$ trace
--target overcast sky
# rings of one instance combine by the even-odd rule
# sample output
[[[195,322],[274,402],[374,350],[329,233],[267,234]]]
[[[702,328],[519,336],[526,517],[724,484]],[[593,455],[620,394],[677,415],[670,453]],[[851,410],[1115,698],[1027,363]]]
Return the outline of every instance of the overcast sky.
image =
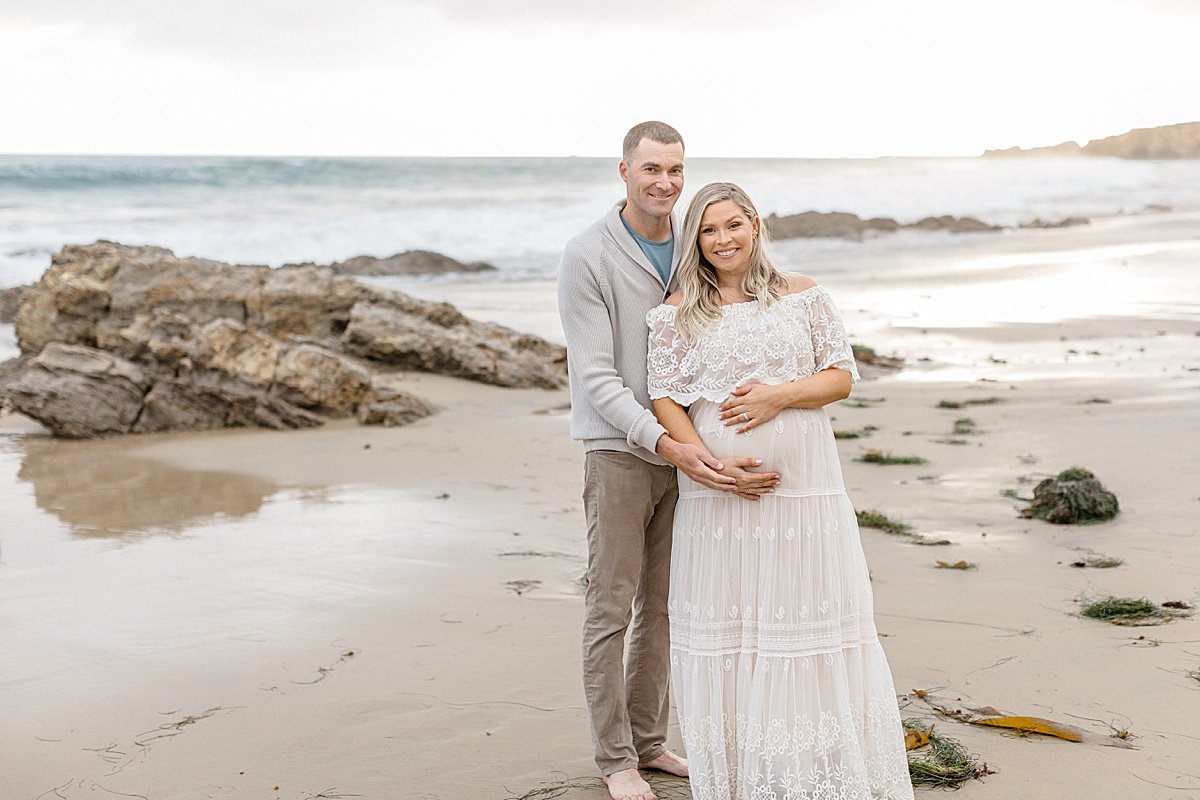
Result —
[[[0,153],[137,153],[388,155],[613,155],[626,128],[642,119],[661,118],[682,130],[691,156],[781,156],[974,155],[987,148],[1086,140],[1138,128],[1200,119],[1200,74],[1195,55],[1200,29],[1200,1],[1173,0],[504,0],[0,0]]]

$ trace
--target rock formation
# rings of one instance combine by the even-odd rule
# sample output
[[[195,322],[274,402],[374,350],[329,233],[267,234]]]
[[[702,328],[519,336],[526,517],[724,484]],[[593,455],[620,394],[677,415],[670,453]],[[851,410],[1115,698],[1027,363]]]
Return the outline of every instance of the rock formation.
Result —
[[[1200,121],[1160,127],[1135,129],[1123,134],[1090,141],[1083,149],[1084,155],[1105,156],[1139,159],[1159,159],[1200,158]]]
[[[942,230],[958,233],[1001,230],[998,226],[989,225],[971,217],[955,217],[947,215],[936,217],[926,217],[914,223],[902,224],[891,218],[879,218],[863,219],[852,213],[807,211],[802,213],[782,217],[772,214],[765,220],[771,238],[778,239],[805,237],[828,237],[860,239],[872,232],[890,233],[901,229]]]
[[[14,323],[21,300],[24,294],[29,287],[25,286],[18,286],[2,289],[0,289],[0,324],[9,323]]]
[[[364,255],[328,265],[335,274],[363,276],[406,276],[466,272],[495,271],[495,266],[482,262],[460,262],[447,256],[435,252],[423,250],[412,250],[382,258]],[[285,267],[311,267],[316,265],[310,263],[285,265]]]
[[[432,371],[500,386],[555,388],[565,383],[565,349],[497,325],[470,320],[448,304],[419,301],[401,293],[371,288],[324,268],[299,266],[274,270],[175,256],[166,249],[99,242],[92,245],[64,247],[40,281],[24,293],[15,324],[22,357],[0,366],[0,399],[63,437],[86,437],[119,433],[249,426],[279,428],[317,426],[326,417],[355,416],[365,424],[404,424],[432,412],[427,402],[386,384],[387,373],[396,369]]]
[[[1029,148],[1014,147],[998,150],[986,150],[983,155],[989,157],[1034,156],[1050,155],[1057,156],[1104,156],[1137,159],[1159,159],[1200,158],[1200,121],[1165,126],[1134,129],[1123,134],[1092,140],[1082,147],[1075,142],[1065,142],[1054,146]]]

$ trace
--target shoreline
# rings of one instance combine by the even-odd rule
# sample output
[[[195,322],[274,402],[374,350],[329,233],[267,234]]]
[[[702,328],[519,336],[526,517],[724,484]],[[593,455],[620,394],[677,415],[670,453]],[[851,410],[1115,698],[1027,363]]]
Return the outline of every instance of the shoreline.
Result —
[[[582,452],[568,437],[567,391],[504,389],[414,373],[403,382],[442,409],[404,428],[368,428],[344,420],[306,431],[228,430],[76,442],[51,440],[17,417],[0,417],[0,615],[9,631],[0,669],[0,750],[21,755],[5,782],[13,797],[140,795],[153,798],[350,796],[452,800],[515,797],[546,784],[593,775],[578,660],[583,566]],[[1123,628],[1077,617],[1078,598],[1108,593],[1196,603],[1200,595],[1198,552],[1200,367],[1194,294],[1176,293],[1151,314],[1127,309],[1110,319],[1068,318],[1046,323],[994,320],[989,326],[910,328],[871,298],[911,298],[956,283],[987,300],[994,276],[964,267],[989,254],[988,244],[959,241],[918,251],[878,252],[852,277],[832,257],[811,267],[838,299],[856,341],[909,359],[904,371],[860,382],[850,400],[829,408],[836,429],[878,428],[868,438],[838,441],[848,493],[858,510],[878,509],[952,545],[926,548],[869,528],[860,532],[873,579],[876,618],[899,692],[926,688],[976,704],[1068,722],[1102,735],[1127,728],[1137,750],[1123,751],[936,721],[940,733],[960,739],[997,773],[959,789],[970,800],[1131,796],[1160,800],[1197,796],[1194,706],[1200,622],[1196,617],[1153,628]],[[1109,524],[1073,527],[1022,519],[1005,489],[1027,497],[1034,479],[1072,466],[1086,467],[1119,496],[1123,512]],[[1046,254],[1093,252],[1127,230],[1030,232]],[[1132,257],[1127,268],[1189,275],[1190,244],[1154,262],[1161,249]],[[926,457],[924,466],[880,466],[853,460],[868,448]],[[495,300],[449,283],[435,287],[469,314]],[[1072,569],[1078,547],[1126,560],[1115,570]],[[1199,244],[1190,216],[1145,238]],[[963,416],[977,423],[963,445],[940,444]],[[1065,255],[1048,261],[1051,277],[1096,261]],[[955,410],[936,404],[994,396],[1003,402]],[[1023,250],[1006,236],[989,247],[997,259]],[[936,570],[938,558],[976,562],[973,571]],[[601,800],[603,789],[571,789],[563,798]],[[920,704],[907,704],[901,715],[933,718]]]

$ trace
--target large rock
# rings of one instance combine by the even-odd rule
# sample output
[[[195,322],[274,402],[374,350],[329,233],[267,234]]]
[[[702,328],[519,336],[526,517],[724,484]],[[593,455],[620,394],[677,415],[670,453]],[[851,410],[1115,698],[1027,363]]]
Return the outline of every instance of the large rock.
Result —
[[[16,317],[20,304],[25,293],[29,287],[27,286],[16,286],[3,289],[0,289],[0,324],[15,322]]]
[[[772,238],[824,237],[861,238],[870,231],[894,232],[900,226],[894,219],[886,218],[863,219],[854,214],[846,212],[824,212],[809,211],[782,217],[772,214],[766,220],[768,230]]]
[[[904,228],[920,230],[944,230],[956,233],[1001,230],[998,226],[989,225],[974,218],[949,216],[927,217],[913,223],[903,224],[891,218],[876,218],[864,219],[847,212],[824,212],[809,211],[781,217],[773,214],[765,220],[771,237],[777,239],[804,237],[826,237],[860,239],[869,234],[877,232],[888,233]]]
[[[69,438],[83,438],[99,435],[129,432],[141,413],[143,396],[150,383],[143,370],[133,363],[114,355],[87,347],[54,342],[47,345],[39,355],[27,361],[8,381],[5,388],[6,398],[14,409],[39,421],[57,435]]]
[[[319,425],[323,416],[357,416],[369,423],[402,424],[433,412],[425,401],[376,386],[373,375],[378,365],[436,372],[501,386],[557,388],[565,383],[565,349],[497,325],[470,320],[449,304],[420,301],[398,292],[371,288],[324,268],[301,266],[272,270],[176,256],[166,249],[101,243],[65,247],[55,258],[40,282],[24,291],[15,324],[22,358],[0,367],[0,399],[61,435],[74,437],[163,430],[190,430],[251,425],[279,428]]]
[[[423,250],[411,250],[384,258],[369,256],[359,256],[329,265],[333,272],[344,275],[371,276],[403,276],[488,271],[493,271],[496,267],[483,262],[461,262],[449,257],[435,252]]]
[[[403,369],[428,371],[458,377],[466,377],[501,386],[554,388],[560,385],[566,356],[563,350],[533,336],[513,336],[505,329],[482,332],[449,305],[433,306],[415,314],[387,303],[359,303],[355,307],[344,338],[347,349],[363,358],[387,363]]]

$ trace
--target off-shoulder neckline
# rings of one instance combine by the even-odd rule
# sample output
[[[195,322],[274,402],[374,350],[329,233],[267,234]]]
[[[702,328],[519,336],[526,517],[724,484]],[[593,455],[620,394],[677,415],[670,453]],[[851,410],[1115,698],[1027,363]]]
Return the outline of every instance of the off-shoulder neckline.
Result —
[[[799,291],[786,294],[780,297],[778,302],[782,302],[794,297],[799,297],[809,292],[822,288],[822,284],[813,284],[813,285]],[[732,303],[723,304],[718,307],[722,310],[747,306],[753,304],[757,304],[759,300],[748,300]],[[668,304],[664,302],[655,308],[662,308],[669,309],[674,311],[678,309],[677,305]]]

